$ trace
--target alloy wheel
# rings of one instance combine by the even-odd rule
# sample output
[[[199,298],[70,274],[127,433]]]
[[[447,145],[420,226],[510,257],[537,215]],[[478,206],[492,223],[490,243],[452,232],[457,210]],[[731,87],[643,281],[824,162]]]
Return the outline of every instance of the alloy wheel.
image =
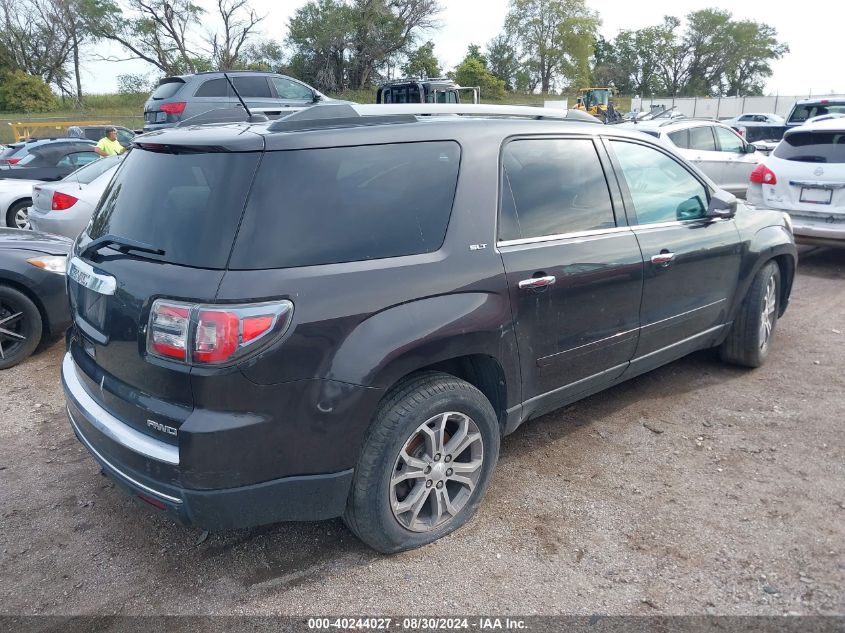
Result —
[[[776,294],[776,281],[774,276],[770,276],[767,283],[764,298],[761,314],[760,327],[760,349],[764,350],[768,347],[774,327],[776,318],[777,301]]]
[[[14,355],[26,342],[29,334],[27,325],[23,317],[24,313],[11,303],[3,302],[0,305],[0,360],[4,360],[8,357]]]
[[[482,436],[476,423],[468,416],[459,412],[446,412],[432,417],[418,427],[405,442],[395,462],[390,481],[390,504],[394,517],[404,528],[416,532],[426,532],[436,529],[460,513],[471,497],[481,477],[484,453]]]

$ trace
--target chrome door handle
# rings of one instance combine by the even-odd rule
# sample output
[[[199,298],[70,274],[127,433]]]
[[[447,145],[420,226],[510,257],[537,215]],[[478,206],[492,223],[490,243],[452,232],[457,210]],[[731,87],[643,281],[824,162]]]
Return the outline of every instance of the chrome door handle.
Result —
[[[664,267],[668,266],[675,258],[675,254],[670,252],[662,252],[661,254],[655,255],[651,257],[651,262],[652,264]]]
[[[520,289],[533,289],[546,287],[555,284],[556,280],[556,276],[545,276],[541,277],[531,278],[519,281],[518,285]]]

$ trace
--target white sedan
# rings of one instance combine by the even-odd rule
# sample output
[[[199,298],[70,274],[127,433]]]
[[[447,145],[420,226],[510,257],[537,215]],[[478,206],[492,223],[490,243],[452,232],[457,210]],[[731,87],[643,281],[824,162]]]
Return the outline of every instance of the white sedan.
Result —
[[[122,159],[122,155],[102,158],[74,172],[61,181],[48,183],[39,181],[32,188],[32,197],[33,203],[29,211],[29,221],[32,228],[44,232],[74,238],[86,227],[101,196]]]
[[[771,155],[751,172],[747,200],[758,206],[786,211],[790,216],[796,241],[800,243],[845,247],[845,118],[828,118],[789,129]]]
[[[34,185],[41,185],[43,181],[19,179],[0,179],[0,226],[7,226],[13,228],[28,229],[29,225],[27,217],[27,212],[32,203],[32,189]]]

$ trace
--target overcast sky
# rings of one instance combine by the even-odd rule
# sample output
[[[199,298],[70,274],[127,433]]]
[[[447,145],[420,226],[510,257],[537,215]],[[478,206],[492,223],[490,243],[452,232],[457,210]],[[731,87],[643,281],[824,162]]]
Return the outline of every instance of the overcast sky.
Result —
[[[811,93],[845,92],[845,72],[839,62],[841,58],[845,4],[842,0],[825,0],[804,4],[795,1],[765,0],[727,2],[722,0],[672,0],[668,2],[589,0],[588,6],[599,13],[602,20],[601,33],[610,40],[622,29],[635,29],[660,23],[666,13],[682,17],[691,11],[709,7],[728,9],[737,19],[750,19],[767,23],[777,29],[779,40],[789,44],[791,51],[781,60],[773,63],[773,76],[768,80],[766,92],[771,94],[798,95]],[[444,10],[440,16],[441,28],[423,35],[423,39],[432,39],[435,44],[435,52],[446,70],[450,70],[463,58],[468,44],[475,43],[483,46],[502,30],[509,0],[440,0]],[[83,87],[87,92],[100,93],[117,91],[117,74],[154,72],[151,66],[140,61],[108,62],[87,61],[84,66]],[[257,12],[268,16],[262,24],[263,35],[279,40],[286,36],[288,19],[307,0],[250,0]],[[125,55],[119,49],[101,44],[97,52],[117,56]],[[199,4],[210,7],[208,0],[199,0]]]

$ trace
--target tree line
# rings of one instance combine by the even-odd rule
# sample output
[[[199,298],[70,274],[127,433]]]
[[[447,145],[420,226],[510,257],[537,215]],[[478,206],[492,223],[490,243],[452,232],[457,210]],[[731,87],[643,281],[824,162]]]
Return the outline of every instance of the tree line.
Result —
[[[247,0],[216,0],[210,8],[189,0],[0,0],[0,108],[11,99],[36,98],[48,86],[67,97],[82,101],[82,73],[85,61],[137,59],[148,62],[150,73],[119,76],[122,92],[148,91],[151,78],[209,70],[250,69],[285,72],[328,92],[368,89],[382,80],[399,76],[438,76],[444,74],[431,37],[441,25],[442,5],[436,0],[309,0],[289,18],[284,39],[266,36],[266,17],[255,12]],[[749,20],[735,20],[727,10],[703,9],[681,18],[667,15],[660,24],[636,30],[623,30],[611,40],[600,36],[601,17],[582,0],[510,0],[502,31],[485,45],[469,44],[465,58],[448,74],[464,85],[481,85],[483,95],[502,96],[507,91],[530,93],[571,91],[591,84],[613,86],[620,94],[703,95],[761,95],[767,78],[772,75],[771,64],[789,51],[772,26]],[[107,58],[99,53],[106,41],[122,54]]]

